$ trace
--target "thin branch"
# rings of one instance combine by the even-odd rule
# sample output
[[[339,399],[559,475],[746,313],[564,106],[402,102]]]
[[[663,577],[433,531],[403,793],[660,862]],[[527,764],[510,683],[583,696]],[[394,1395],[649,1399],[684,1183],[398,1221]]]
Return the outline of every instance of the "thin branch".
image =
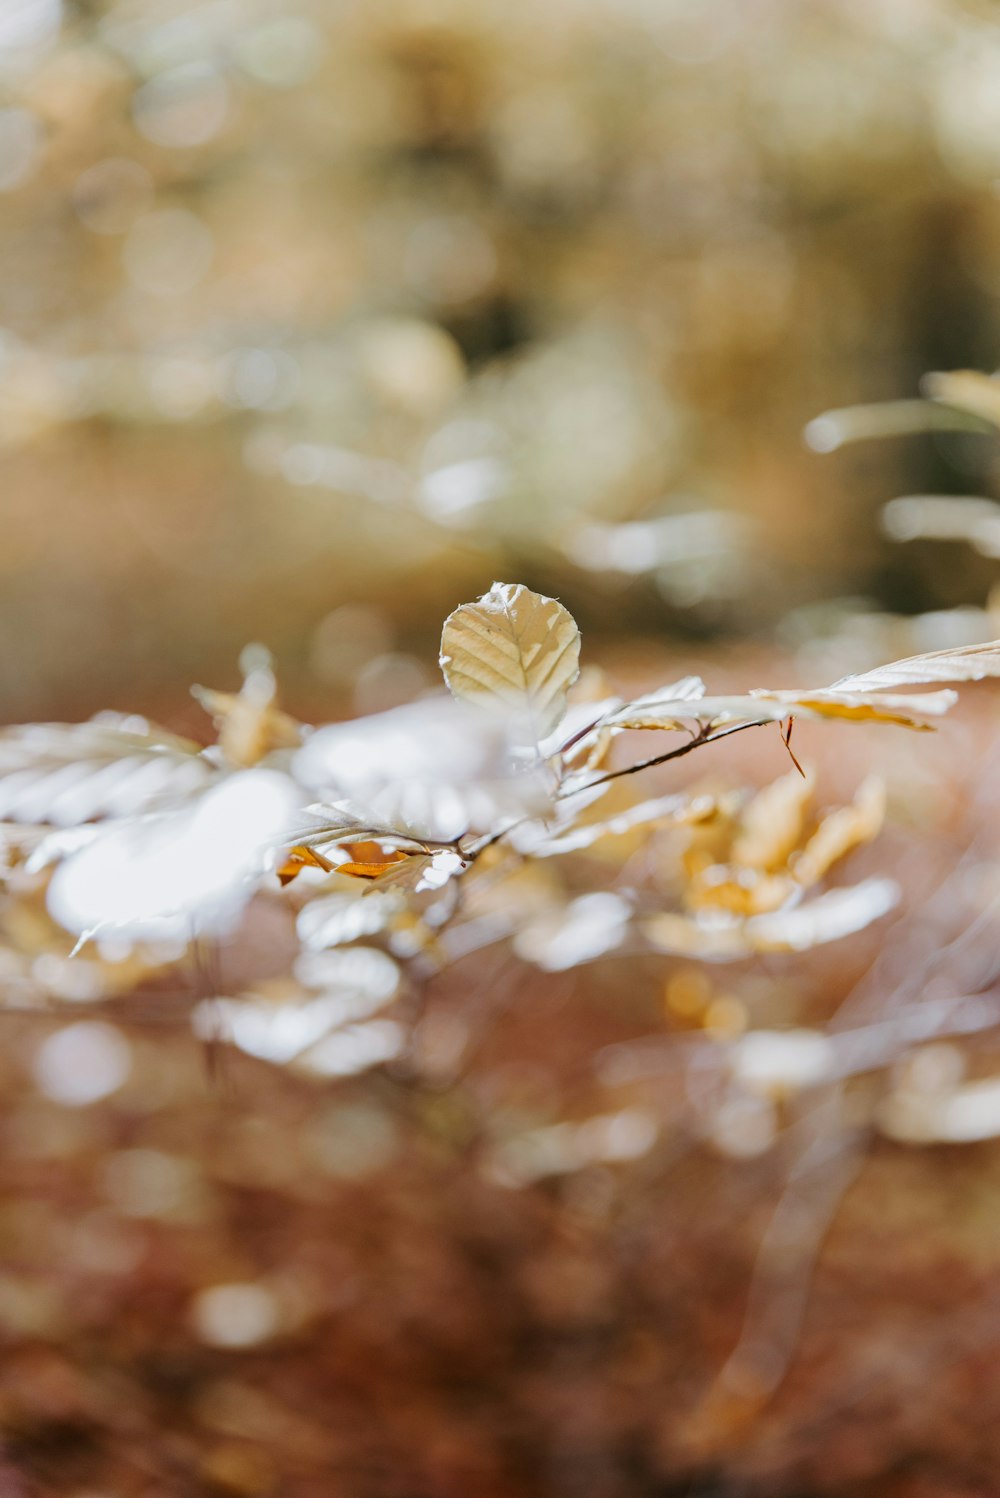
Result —
[[[688,742],[660,755],[604,774],[582,785],[560,791],[555,799],[563,799],[604,784],[618,778],[657,766],[682,757],[705,745],[710,744],[750,728],[761,727],[774,720],[767,719],[736,723],[713,733],[708,727],[703,727],[702,731]]]

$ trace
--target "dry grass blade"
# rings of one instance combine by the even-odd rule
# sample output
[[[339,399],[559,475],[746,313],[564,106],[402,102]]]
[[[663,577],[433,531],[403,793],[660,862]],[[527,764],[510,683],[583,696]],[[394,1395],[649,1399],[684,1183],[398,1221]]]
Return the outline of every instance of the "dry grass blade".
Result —
[[[511,713],[530,742],[536,745],[554,731],[565,713],[567,692],[579,674],[580,636],[570,612],[555,600],[532,592],[521,585],[497,583],[476,603],[463,605],[449,616],[443,628],[440,662],[448,686],[455,697],[474,704]]]

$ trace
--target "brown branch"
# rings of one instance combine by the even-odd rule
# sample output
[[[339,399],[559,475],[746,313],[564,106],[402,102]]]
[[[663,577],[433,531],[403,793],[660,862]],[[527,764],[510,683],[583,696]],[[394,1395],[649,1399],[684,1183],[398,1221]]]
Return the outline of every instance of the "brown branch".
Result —
[[[563,799],[604,784],[618,778],[660,765],[687,755],[696,749],[750,728],[761,727],[772,719],[736,723],[713,733],[710,728],[703,726],[702,731],[688,742],[671,750],[643,761],[609,772],[586,783],[559,792],[556,799]]]

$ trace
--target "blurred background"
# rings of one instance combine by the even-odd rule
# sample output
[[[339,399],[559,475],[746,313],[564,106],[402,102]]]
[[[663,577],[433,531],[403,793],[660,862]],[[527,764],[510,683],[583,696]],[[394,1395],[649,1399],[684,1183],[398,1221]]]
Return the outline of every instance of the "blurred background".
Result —
[[[913,396],[926,369],[993,365],[1000,292],[1000,28],[993,4],[942,0],[579,0],[539,4],[460,0],[217,0],[5,0],[0,17],[0,435],[3,455],[0,712],[8,721],[149,704],[191,678],[217,679],[249,638],[267,642],[293,695],[349,700],[363,669],[362,707],[415,694],[445,612],[507,574],[564,598],[590,634],[701,638],[766,635],[791,614],[836,599],[904,613],[981,600],[989,572],[967,557],[892,546],[879,535],[877,507],[899,491],[977,489],[987,460],[980,438],[914,437],[824,456],[803,442],[802,429],[825,408]]]
[[[957,546],[964,525],[908,510],[887,535],[882,506],[899,495],[992,496],[999,448],[981,423],[949,431],[916,400],[927,371],[995,367],[1000,330],[1000,8],[990,0],[0,0],[0,721],[82,718],[102,708],[148,711],[183,732],[207,733],[187,684],[233,685],[248,640],[272,649],[286,706],[313,721],[397,706],[434,686],[441,618],[499,576],[560,597],[582,625],[586,654],[632,691],[704,666],[716,685],[821,683],[884,658],[996,636],[996,543]],[[742,1092],[710,1084],[691,1042],[765,1026],[824,1028],[880,951],[881,930],[819,955],[710,972],[664,959],[531,976],[496,953],[441,980],[427,1073],[304,1076],[235,1053],[215,1073],[183,1021],[149,996],[96,1018],[8,1014],[0,1064],[0,1496],[113,1498],[965,1498],[996,1493],[999,1118],[991,1018],[976,1010],[974,1048],[942,1041],[914,1061],[905,1038],[882,1058],[901,1107],[871,1143],[863,1087],[800,1112],[788,1101],[810,1069],[808,1046]],[[996,899],[995,699],[973,692],[961,724],[928,747],[842,728],[806,737],[827,800],[846,800],[873,766],[894,784],[893,828],[858,867],[900,876],[910,911],[854,1018],[902,1011],[935,961],[934,994],[992,993]],[[14,1000],[25,971],[61,1004],[95,996],[45,925],[8,912],[0,970]],[[969,1075],[975,1118],[914,1138],[905,1099],[949,1096]],[[771,743],[735,751],[731,775],[758,783],[788,768]],[[264,918],[218,979],[228,993],[276,937]],[[659,1028],[682,1043],[651,1065],[614,1050]],[[467,1000],[491,1015],[460,1068]]]

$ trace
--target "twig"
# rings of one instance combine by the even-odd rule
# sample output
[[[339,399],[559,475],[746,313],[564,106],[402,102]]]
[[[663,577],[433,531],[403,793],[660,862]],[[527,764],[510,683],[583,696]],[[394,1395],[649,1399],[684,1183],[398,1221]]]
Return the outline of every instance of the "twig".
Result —
[[[622,768],[608,772],[582,785],[568,788],[558,792],[556,799],[563,799],[604,784],[621,777],[654,767],[682,757],[701,747],[718,741],[750,728],[763,727],[771,719],[741,722],[712,733],[710,726],[703,726],[702,731],[688,742],[662,754]]]

